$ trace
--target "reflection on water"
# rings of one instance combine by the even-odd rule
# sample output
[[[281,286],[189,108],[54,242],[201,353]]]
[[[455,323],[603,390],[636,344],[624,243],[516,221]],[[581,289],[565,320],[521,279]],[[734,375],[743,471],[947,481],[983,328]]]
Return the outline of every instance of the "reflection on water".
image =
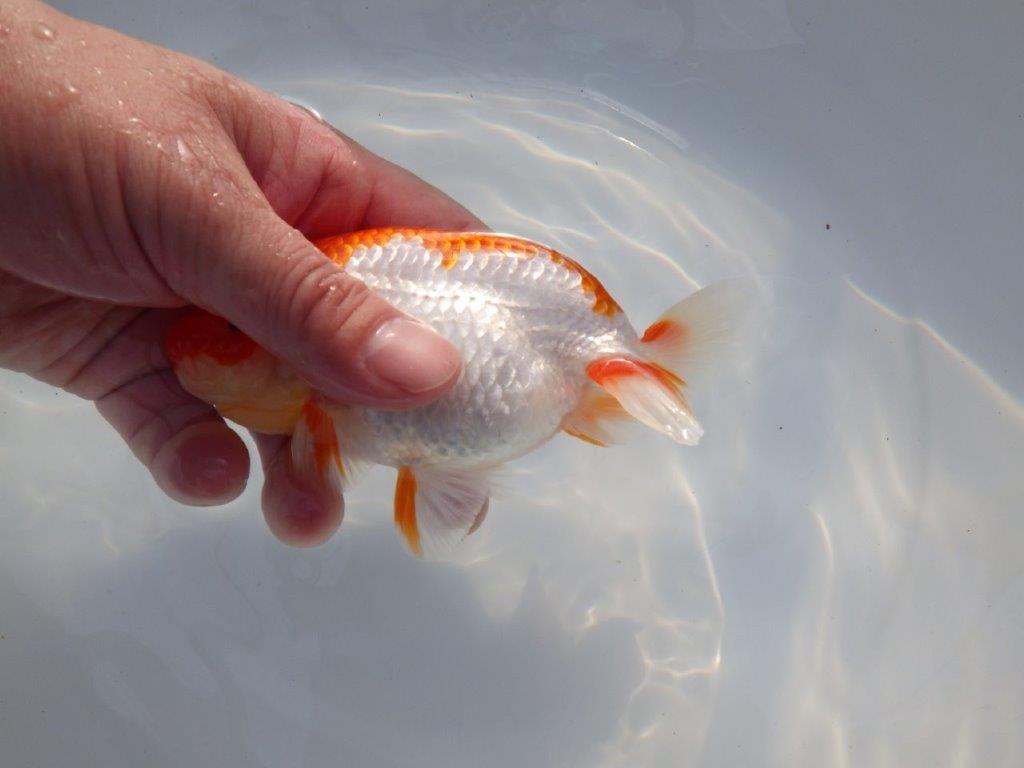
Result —
[[[1023,757],[1017,739],[1006,739],[1007,717],[1020,707],[1021,676],[1015,660],[1021,631],[1016,625],[1024,596],[1020,575],[1021,505],[1024,493],[1020,462],[1024,445],[1024,409],[924,322],[902,318],[851,285],[839,292],[839,320],[844,342],[829,362],[829,393],[838,437],[822,485],[805,497],[821,531],[822,550],[810,567],[805,603],[794,619],[790,676],[783,689],[788,737],[780,743],[779,762],[807,764],[826,747],[835,764],[901,766],[910,764],[1017,765]]]
[[[598,274],[640,328],[696,285],[729,276],[756,276],[772,293],[773,313],[763,315],[766,345],[737,375],[725,376],[693,398],[708,431],[701,447],[687,450],[645,431],[630,446],[606,451],[563,437],[510,467],[486,524],[451,565],[409,559],[389,527],[392,474],[373,470],[352,495],[341,535],[317,551],[290,551],[269,539],[257,510],[258,484],[224,510],[188,510],[166,501],[88,407],[14,376],[0,374],[0,635],[0,688],[32,693],[3,703],[3,729],[30,731],[42,712],[112,736],[83,755],[76,739],[14,740],[13,764],[115,764],[182,765],[662,766],[688,759],[706,764],[906,765],[912,753],[1012,763],[989,713],[1007,707],[1020,681],[1005,675],[1020,631],[1004,618],[1021,597],[1014,570],[1015,506],[1024,494],[1013,460],[1024,444],[1022,409],[923,324],[904,321],[837,277],[831,283],[790,255],[793,235],[785,217],[714,171],[676,136],[588,95],[525,89],[506,96],[469,87],[448,94],[291,81],[278,89],[465,201],[495,228],[559,245]],[[766,748],[758,760],[739,750],[736,729]]]

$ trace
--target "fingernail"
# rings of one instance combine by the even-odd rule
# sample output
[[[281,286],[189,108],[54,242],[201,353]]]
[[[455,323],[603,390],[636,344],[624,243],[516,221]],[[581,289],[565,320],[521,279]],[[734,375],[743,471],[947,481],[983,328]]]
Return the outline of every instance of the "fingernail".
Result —
[[[462,365],[458,351],[446,340],[427,325],[409,318],[397,317],[384,322],[375,332],[366,349],[365,366],[371,373],[411,394],[422,393],[442,386],[455,377]]]

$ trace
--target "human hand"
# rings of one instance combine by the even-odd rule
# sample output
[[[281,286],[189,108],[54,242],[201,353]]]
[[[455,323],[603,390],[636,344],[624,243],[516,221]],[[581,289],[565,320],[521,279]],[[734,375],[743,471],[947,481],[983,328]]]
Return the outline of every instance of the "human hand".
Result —
[[[328,395],[340,401],[389,407],[411,407],[437,398],[454,382],[461,364],[456,349],[429,328],[411,320],[341,271],[306,240],[368,227],[396,225],[467,229],[484,226],[464,208],[411,174],[379,158],[304,111],[198,61],[68,17],[34,0],[13,0],[0,9],[0,363],[93,401],[169,496],[191,505],[220,504],[237,496],[245,486],[250,461],[244,444],[213,410],[181,389],[163,353],[163,334],[186,305],[195,304],[226,318]],[[287,438],[256,435],[266,478],[262,506],[271,529],[285,542],[302,545],[323,542],[342,522],[342,502],[302,483],[292,471]]]

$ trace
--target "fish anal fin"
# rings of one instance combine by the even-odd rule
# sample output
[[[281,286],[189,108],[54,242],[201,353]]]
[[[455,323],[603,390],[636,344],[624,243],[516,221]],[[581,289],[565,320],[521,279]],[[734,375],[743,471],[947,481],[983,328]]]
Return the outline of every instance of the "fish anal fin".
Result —
[[[587,374],[594,383],[615,399],[622,408],[635,419],[683,444],[696,445],[704,432],[694,416],[682,392],[685,382],[669,370],[657,364],[626,357],[614,357],[595,361],[588,366]]]
[[[293,467],[301,478],[320,484],[340,487],[344,483],[346,475],[338,439],[332,418],[313,399],[309,399],[302,407],[293,429],[291,445]]]
[[[396,527],[403,536],[410,551],[417,556],[440,557],[454,549],[464,538],[478,529],[486,516],[489,504],[489,485],[486,472],[468,470],[450,471],[435,467],[403,467],[399,468],[396,486],[394,511]]]
[[[631,418],[614,397],[599,387],[588,385],[585,389],[576,408],[563,418],[562,429],[568,434],[593,445],[604,447],[625,442]]]
[[[394,499],[394,517],[396,527],[403,536],[408,547],[412,553],[421,557],[423,553],[417,521],[416,504],[417,480],[411,469],[403,466],[399,468]]]

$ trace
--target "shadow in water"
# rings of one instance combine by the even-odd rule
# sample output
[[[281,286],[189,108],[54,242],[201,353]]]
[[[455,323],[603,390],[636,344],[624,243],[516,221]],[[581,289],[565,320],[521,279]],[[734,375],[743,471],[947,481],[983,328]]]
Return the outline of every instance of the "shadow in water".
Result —
[[[202,528],[172,532],[139,557],[79,580],[60,623],[16,591],[3,589],[7,634],[0,648],[18,660],[19,669],[7,668],[4,690],[26,692],[3,706],[7,726],[18,723],[41,738],[4,739],[15,747],[16,764],[122,764],[133,754],[132,764],[439,766],[591,765],[594,751],[611,736],[644,672],[633,621],[610,619],[573,634],[560,624],[536,575],[530,578],[513,613],[495,621],[485,613],[470,583],[473,571],[416,561],[399,551],[389,525],[363,529],[319,552],[296,553],[271,542],[258,526],[238,519],[225,523],[219,537]],[[83,733],[50,738],[46,710],[57,723],[79,722]],[[104,740],[85,739],[86,733],[104,733]]]

